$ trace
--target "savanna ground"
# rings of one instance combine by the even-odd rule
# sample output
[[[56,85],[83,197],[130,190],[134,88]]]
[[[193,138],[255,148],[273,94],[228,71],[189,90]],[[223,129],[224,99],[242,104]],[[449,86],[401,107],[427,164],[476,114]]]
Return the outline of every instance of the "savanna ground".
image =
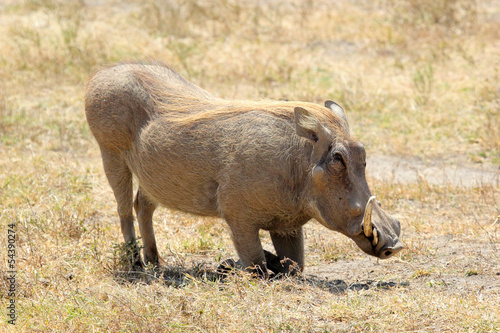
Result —
[[[500,331],[500,194],[498,178],[500,161],[500,2],[463,0],[291,1],[182,0],[178,1],[0,0],[0,227],[2,330],[49,332],[135,331],[142,332],[179,331],[298,331],[453,332],[462,331],[485,332]],[[362,253],[350,240],[313,222],[306,226],[306,269],[302,278],[273,281],[254,280],[241,272],[222,282],[213,277],[221,260],[236,256],[223,221],[159,209],[154,218],[159,249],[168,266],[162,277],[149,267],[144,274],[130,274],[127,269],[114,199],[103,172],[98,148],[86,124],[83,107],[84,84],[90,75],[103,66],[119,61],[157,59],[169,64],[190,80],[221,97],[249,99],[287,99],[322,103],[326,99],[334,99],[346,108],[354,135],[366,144],[368,156],[368,181],[386,210],[400,218],[406,248],[398,257],[381,262]],[[7,225],[15,223],[16,327],[8,324]],[[402,160],[413,176],[397,175]],[[262,232],[265,247],[270,249],[270,238]],[[449,171],[458,170],[458,177],[447,177]]]

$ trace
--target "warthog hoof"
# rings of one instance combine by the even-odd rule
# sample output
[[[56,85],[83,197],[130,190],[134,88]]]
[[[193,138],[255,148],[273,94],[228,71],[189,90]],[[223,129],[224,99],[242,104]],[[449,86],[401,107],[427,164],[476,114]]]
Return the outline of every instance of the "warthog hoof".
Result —
[[[267,269],[274,273],[269,277],[273,278],[287,276],[293,276],[298,274],[301,270],[296,262],[288,258],[281,258],[274,254],[268,251],[264,250],[266,261],[266,265]],[[240,260],[236,261],[230,258],[223,261],[221,263],[216,270],[219,275],[226,276],[232,273],[236,270],[243,270],[244,268]],[[256,275],[263,278],[268,278],[269,276],[266,272],[262,272],[260,266],[256,268],[246,268],[247,271]]]
[[[232,273],[235,269],[242,269],[241,261],[240,260],[236,261],[235,260],[230,258],[225,260],[218,266],[217,270],[216,270],[218,274],[225,276]]]
[[[281,258],[274,254],[268,251],[264,250],[266,261],[267,268],[277,275],[291,276],[296,275],[301,271],[297,263],[289,258]]]
[[[236,261],[230,258],[225,260],[219,265],[217,269],[217,273],[223,277],[235,272],[237,270],[244,270],[260,278],[268,278],[269,276],[267,270],[264,272],[261,267],[262,266],[257,265],[253,267],[249,267],[245,268],[241,262],[241,260]]]

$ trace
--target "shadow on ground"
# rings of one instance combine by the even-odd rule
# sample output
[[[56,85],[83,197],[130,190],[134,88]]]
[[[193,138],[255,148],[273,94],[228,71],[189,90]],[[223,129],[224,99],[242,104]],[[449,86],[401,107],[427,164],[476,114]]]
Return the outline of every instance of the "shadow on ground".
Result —
[[[210,268],[203,263],[199,263],[190,268],[175,266],[167,266],[160,269],[154,268],[149,266],[143,269],[139,269],[126,271],[110,270],[110,273],[114,275],[115,280],[122,284],[133,283],[143,283],[162,282],[167,286],[171,286],[175,288],[183,288],[194,282],[209,283],[219,283],[222,290],[227,283],[231,283],[229,277],[231,275],[241,274],[241,271],[234,271],[226,273],[220,273],[220,267],[217,269]],[[377,289],[381,290],[409,286],[409,282],[376,281],[372,280],[351,282],[339,279],[331,279],[310,275],[287,276],[280,274],[274,274],[267,280],[271,283],[282,281],[286,281],[321,289],[330,293],[339,294],[347,292],[348,290],[357,291],[373,289]]]

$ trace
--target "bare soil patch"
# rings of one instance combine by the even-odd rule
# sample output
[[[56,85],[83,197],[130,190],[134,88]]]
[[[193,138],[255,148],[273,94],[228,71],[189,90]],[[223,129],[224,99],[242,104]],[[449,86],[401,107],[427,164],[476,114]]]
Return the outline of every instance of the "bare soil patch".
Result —
[[[406,183],[425,182],[434,185],[446,186],[447,185],[469,187],[477,187],[483,185],[500,186],[500,167],[488,165],[476,164],[454,158],[445,159],[439,158],[432,159],[428,158],[393,156],[375,155],[367,157],[367,174],[372,177],[378,180],[404,184]]]
[[[440,236],[425,240],[427,246],[430,250],[430,254],[408,261],[400,259],[381,261],[367,257],[348,260],[342,260],[326,265],[319,265],[307,268],[306,276],[315,276],[327,280],[344,280],[347,286],[360,285],[365,285],[370,288],[378,287],[376,283],[388,283],[390,287],[401,287],[413,290],[433,290],[438,289],[451,295],[481,295],[485,297],[498,297],[500,293],[500,248],[497,244],[485,242],[465,241],[453,236]]]

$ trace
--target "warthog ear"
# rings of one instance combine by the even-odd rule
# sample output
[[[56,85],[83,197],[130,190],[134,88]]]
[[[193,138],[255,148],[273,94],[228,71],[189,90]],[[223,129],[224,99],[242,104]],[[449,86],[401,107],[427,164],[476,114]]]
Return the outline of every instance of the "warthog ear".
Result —
[[[295,107],[294,112],[295,116],[296,134],[307,139],[314,143],[314,146],[311,157],[311,162],[318,164],[322,159],[322,158],[329,149],[332,142],[332,140],[328,131],[312,113],[305,109],[300,107]]]
[[[346,129],[349,130],[349,126],[346,114],[342,107],[336,103],[330,100],[326,100],[328,101],[325,101],[325,107],[330,109],[331,110],[339,117],[344,121]]]
[[[296,128],[296,133],[300,136],[310,140],[315,143],[319,141],[324,131],[323,127],[317,118],[311,113],[307,110],[301,107],[295,107],[294,112]]]

